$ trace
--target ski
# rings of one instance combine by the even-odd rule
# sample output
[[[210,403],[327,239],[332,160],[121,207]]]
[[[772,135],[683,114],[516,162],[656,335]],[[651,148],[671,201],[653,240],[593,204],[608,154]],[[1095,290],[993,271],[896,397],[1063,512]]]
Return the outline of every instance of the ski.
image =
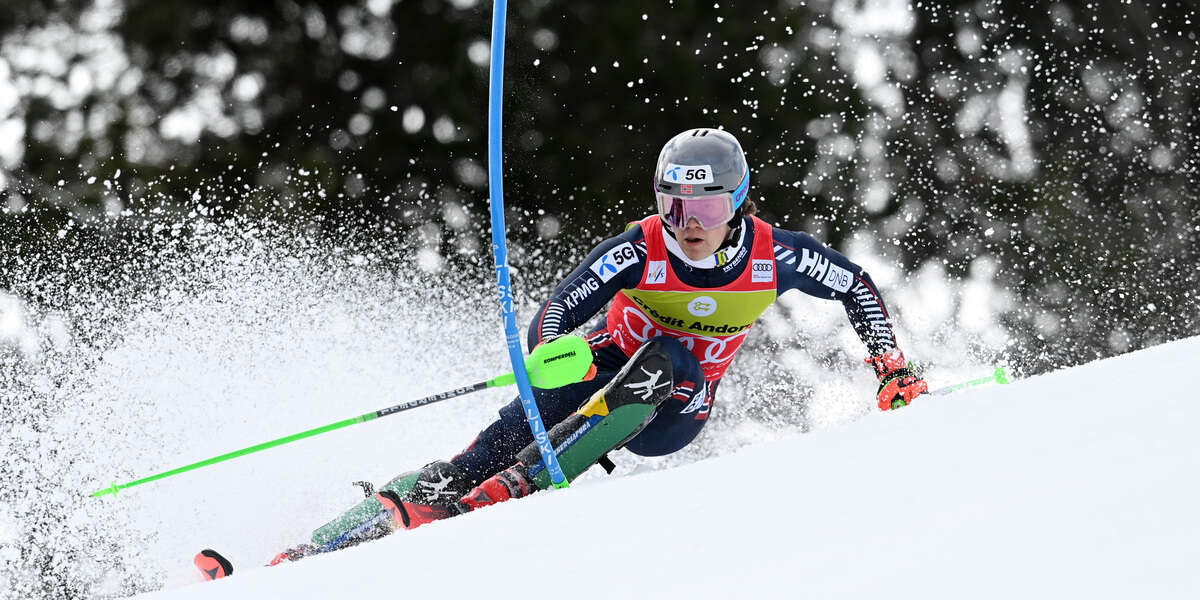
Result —
[[[391,532],[392,515],[387,510],[381,510],[368,520],[328,542],[319,546],[304,544],[285,550],[276,555],[266,566],[274,566],[287,562],[293,562],[312,556],[332,552],[353,546],[360,543],[380,538]],[[205,549],[196,554],[193,561],[206,580],[210,581],[226,577],[233,573],[233,566],[231,562],[215,550]]]

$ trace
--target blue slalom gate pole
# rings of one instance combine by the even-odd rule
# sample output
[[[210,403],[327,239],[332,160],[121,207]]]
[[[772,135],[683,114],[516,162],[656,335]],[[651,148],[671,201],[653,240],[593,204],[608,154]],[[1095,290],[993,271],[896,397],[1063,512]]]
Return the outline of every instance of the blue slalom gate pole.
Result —
[[[526,418],[554,486],[561,489],[568,486],[533,395],[521,347],[513,302],[507,252],[502,176],[502,105],[505,29],[507,0],[494,0],[491,47],[489,89],[488,164],[492,236],[498,290],[508,349]]]

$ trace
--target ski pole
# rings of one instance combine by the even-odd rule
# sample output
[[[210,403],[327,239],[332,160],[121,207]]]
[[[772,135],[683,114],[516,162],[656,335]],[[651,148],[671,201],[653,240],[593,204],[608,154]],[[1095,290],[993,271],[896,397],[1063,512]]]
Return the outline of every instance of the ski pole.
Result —
[[[931,395],[945,395],[968,388],[994,382],[998,384],[1005,384],[1009,383],[1006,367],[998,366],[994,370],[992,375],[963,382],[943,387],[930,392]]]
[[[958,383],[933,390],[928,394],[938,396],[945,395],[968,388],[994,382],[998,384],[1005,384],[1009,383],[1006,367],[999,366],[994,369],[992,375]],[[894,409],[906,406],[906,402],[901,399],[895,399],[892,404],[892,408]],[[925,370],[920,366],[918,372]]]
[[[126,483],[112,485],[93,492],[93,497],[117,494],[119,490],[126,489],[310,437],[408,410],[493,387],[512,385],[516,380],[513,373],[508,373],[489,380],[432,395],[297,433],[227,453]],[[545,389],[555,388],[589,379],[595,374],[592,352],[586,341],[580,336],[563,336],[540,345],[533,350],[525,362],[526,371],[533,386]]]

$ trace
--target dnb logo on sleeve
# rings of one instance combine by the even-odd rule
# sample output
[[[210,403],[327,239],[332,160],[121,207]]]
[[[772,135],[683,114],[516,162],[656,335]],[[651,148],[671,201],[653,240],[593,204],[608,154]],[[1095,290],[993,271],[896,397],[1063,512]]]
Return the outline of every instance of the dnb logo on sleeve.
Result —
[[[852,274],[847,270],[832,263],[828,258],[808,249],[803,249],[802,257],[796,268],[797,272],[803,272],[824,285],[839,292],[845,292],[849,289],[853,280]]]
[[[625,242],[605,253],[590,266],[590,270],[598,276],[605,283],[624,269],[637,262],[637,255],[631,243]]]

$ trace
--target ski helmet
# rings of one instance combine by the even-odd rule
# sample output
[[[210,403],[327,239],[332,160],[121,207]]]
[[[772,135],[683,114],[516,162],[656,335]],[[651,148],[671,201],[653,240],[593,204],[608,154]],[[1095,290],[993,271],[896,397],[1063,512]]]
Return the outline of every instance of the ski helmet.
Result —
[[[714,229],[724,222],[734,228],[739,223],[749,186],[749,170],[743,150],[734,136],[725,131],[708,128],[699,128],[680,133],[667,142],[660,153],[655,171],[654,184],[659,214],[668,225],[683,227],[692,218],[696,218],[704,229]]]

